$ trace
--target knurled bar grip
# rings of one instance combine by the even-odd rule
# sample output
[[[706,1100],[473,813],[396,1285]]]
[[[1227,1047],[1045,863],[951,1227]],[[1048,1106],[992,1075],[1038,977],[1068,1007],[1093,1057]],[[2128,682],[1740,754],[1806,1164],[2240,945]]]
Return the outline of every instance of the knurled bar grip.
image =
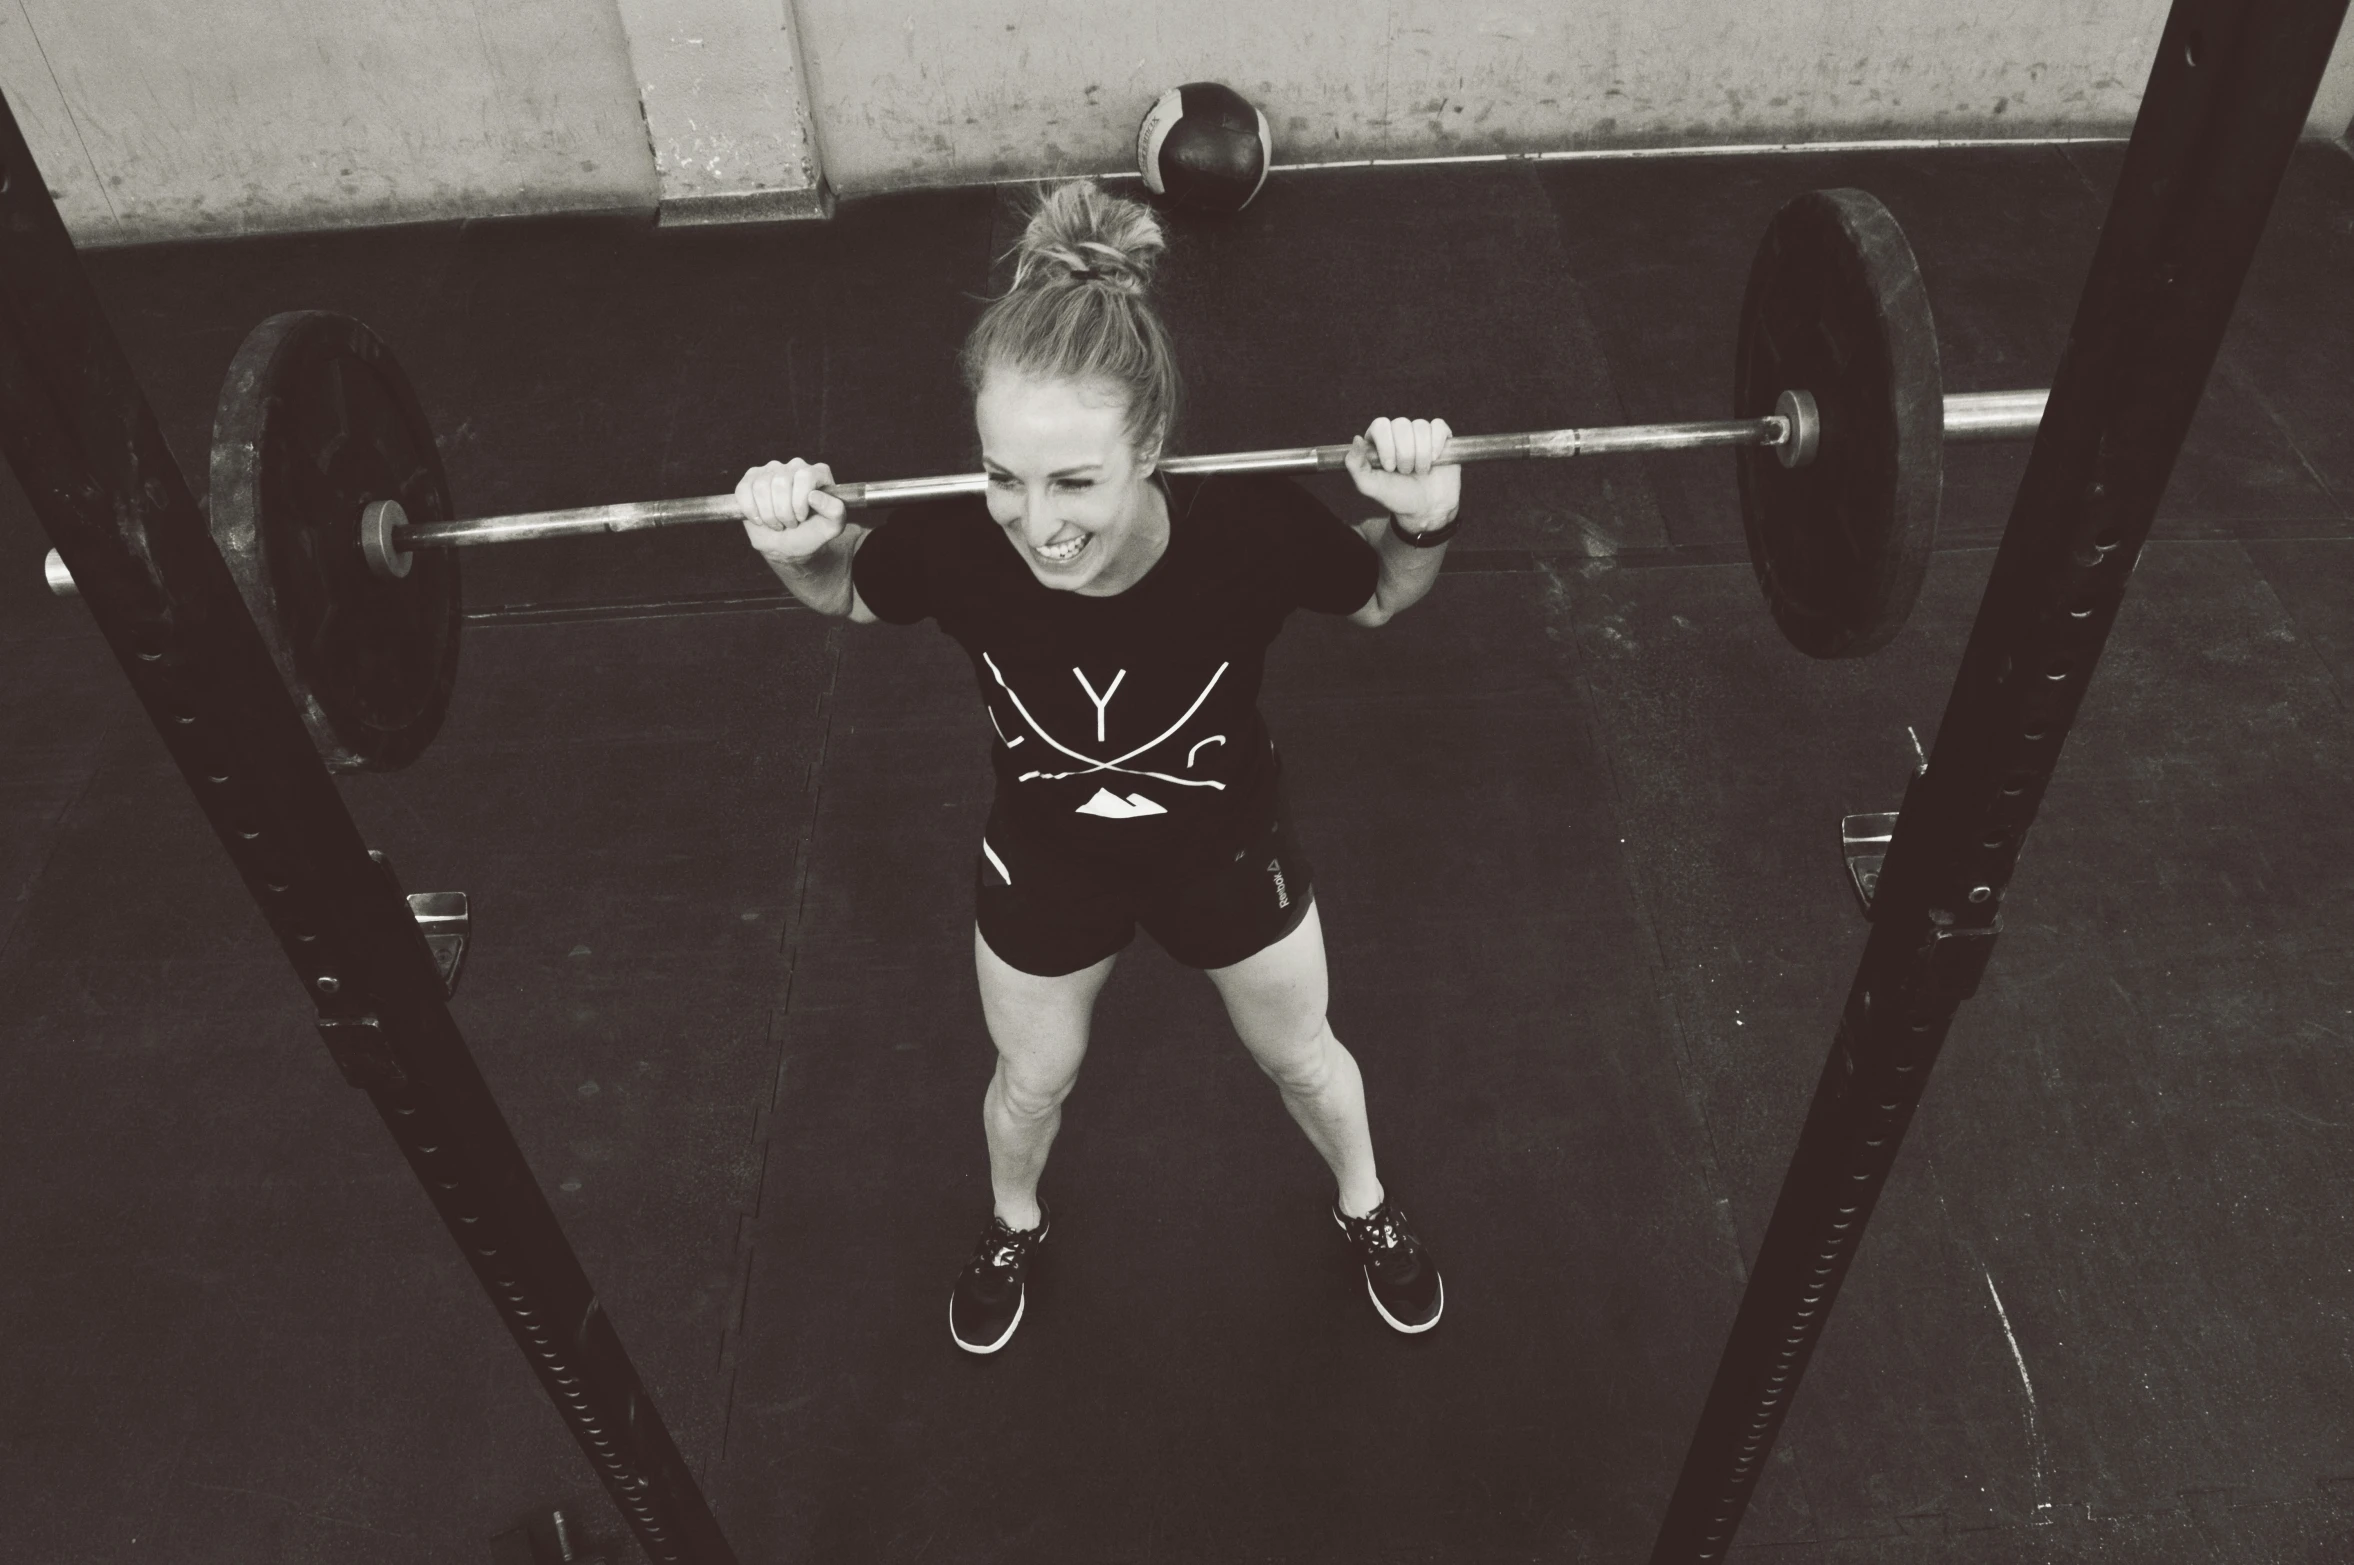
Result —
[[[93,618],[315,1006],[324,1043],[349,1080],[366,1090],[649,1557],[666,1565],[733,1565],[734,1555],[631,1365],[448,1010],[441,975],[395,880],[370,854],[305,726],[88,282],[11,110],[0,100],[0,448],[81,588]]]
[[[1753,420],[1605,426],[1451,438],[1441,459],[1452,464],[1782,444],[1790,436],[1790,421],[1779,414]],[[734,520],[743,516],[733,494],[599,506],[393,527],[388,541],[393,551],[560,537]],[[2031,436],[2040,420],[2045,392],[2033,390],[1949,395],[1944,399],[1948,439],[1986,441]],[[1343,468],[1350,445],[1340,444],[1165,459],[1160,470],[1175,475],[1308,472]],[[851,508],[883,506],[985,492],[989,481],[982,473],[834,485],[827,490]]]

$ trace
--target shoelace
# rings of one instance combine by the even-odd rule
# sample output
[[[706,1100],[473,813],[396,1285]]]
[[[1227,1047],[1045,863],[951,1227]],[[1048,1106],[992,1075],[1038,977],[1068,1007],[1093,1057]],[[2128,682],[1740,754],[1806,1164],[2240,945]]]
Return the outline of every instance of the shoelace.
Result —
[[[991,1270],[1008,1270],[1021,1261],[1025,1252],[1036,1239],[1036,1230],[1018,1232],[999,1226],[993,1226],[992,1233],[975,1259],[975,1265]]]
[[[1345,1218],[1350,1236],[1365,1249],[1387,1251],[1396,1249],[1407,1241],[1401,1214],[1386,1201],[1379,1208],[1362,1218]]]

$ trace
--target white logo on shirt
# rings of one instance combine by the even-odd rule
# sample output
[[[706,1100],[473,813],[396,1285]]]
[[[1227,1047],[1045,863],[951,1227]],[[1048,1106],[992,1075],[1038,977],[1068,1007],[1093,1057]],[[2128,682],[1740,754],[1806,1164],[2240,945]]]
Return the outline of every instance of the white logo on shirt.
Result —
[[[1056,781],[1104,773],[1144,777],[1183,787],[1204,787],[1223,791],[1227,784],[1211,779],[1182,777],[1129,764],[1173,738],[1200,709],[1232,664],[1222,662],[1178,720],[1150,741],[1110,760],[1091,757],[1058,740],[1039,723],[988,653],[982,653],[982,660],[1029,730],[1054,750],[1083,765],[1071,770],[1055,772],[1034,770],[1020,774],[1019,781]],[[1101,788],[1077,812],[1113,819],[1130,819],[1166,813],[1166,808],[1140,794],[1131,793],[1124,798]],[[1106,742],[1108,709],[1128,670],[1120,669],[1100,694],[1082,670],[1072,670],[1095,711],[1098,743]],[[1224,735],[1212,735],[1196,742],[1185,757],[1190,770],[1202,747],[1225,743]],[[1008,750],[1022,743],[1026,735],[1007,736],[991,710],[991,721]]]
[[[1139,793],[1131,793],[1123,799],[1100,787],[1090,799],[1078,807],[1076,812],[1111,819],[1131,819],[1168,813],[1165,808]]]
[[[1096,710],[1096,739],[1098,743],[1106,742],[1106,713],[1109,703],[1124,680],[1127,670],[1120,669],[1106,690],[1099,696],[1082,670],[1075,667],[1072,671]]]

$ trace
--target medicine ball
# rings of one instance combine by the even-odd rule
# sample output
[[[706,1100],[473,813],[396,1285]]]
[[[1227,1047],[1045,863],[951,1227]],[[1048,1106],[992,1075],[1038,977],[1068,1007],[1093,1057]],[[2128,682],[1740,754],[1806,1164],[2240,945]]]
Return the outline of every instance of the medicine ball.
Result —
[[[1196,82],[1169,89],[1156,102],[1139,125],[1137,163],[1148,188],[1178,207],[1201,211],[1234,212],[1249,203],[1264,182],[1273,155],[1266,116],[1234,90],[1215,82]]]

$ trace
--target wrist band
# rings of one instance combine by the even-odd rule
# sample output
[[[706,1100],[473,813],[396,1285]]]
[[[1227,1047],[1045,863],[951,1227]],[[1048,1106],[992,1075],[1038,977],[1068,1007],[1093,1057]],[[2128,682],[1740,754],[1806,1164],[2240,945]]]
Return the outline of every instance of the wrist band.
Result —
[[[1461,518],[1459,512],[1440,527],[1420,533],[1409,532],[1400,527],[1394,513],[1390,518],[1390,530],[1393,535],[1413,547],[1420,548],[1432,548],[1442,546],[1452,538],[1459,527]]]

